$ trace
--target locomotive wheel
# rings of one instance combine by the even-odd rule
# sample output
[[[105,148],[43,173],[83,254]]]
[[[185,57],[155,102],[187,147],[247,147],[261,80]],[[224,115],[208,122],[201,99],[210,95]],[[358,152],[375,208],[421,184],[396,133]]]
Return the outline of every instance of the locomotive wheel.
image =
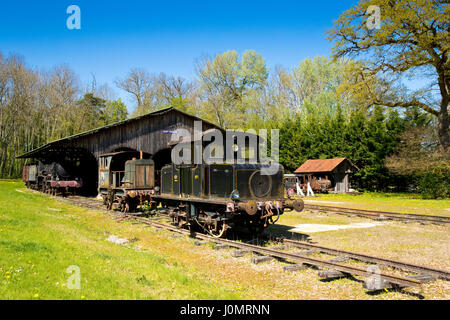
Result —
[[[113,205],[113,201],[112,197],[108,197],[106,201],[106,204],[107,210],[112,210]]]
[[[112,208],[113,202],[109,200],[107,200],[107,204],[106,207],[107,205],[107,210],[112,210]]]
[[[120,201],[119,204],[119,208],[120,212],[125,212],[125,205],[124,201]]]
[[[114,192],[111,190],[109,190],[107,195],[106,198],[106,202],[107,210],[112,210],[114,201]]]
[[[213,223],[207,226],[207,229],[206,229],[210,235],[216,238],[220,238],[224,236],[228,228],[226,223],[221,221],[217,221],[217,226]]]
[[[127,199],[123,202],[125,202],[125,208],[124,212],[128,213],[130,212],[134,212],[136,210],[137,206],[137,202],[132,199]]]
[[[304,201],[301,199],[296,199],[293,203],[294,210],[298,212],[301,212],[304,208]]]

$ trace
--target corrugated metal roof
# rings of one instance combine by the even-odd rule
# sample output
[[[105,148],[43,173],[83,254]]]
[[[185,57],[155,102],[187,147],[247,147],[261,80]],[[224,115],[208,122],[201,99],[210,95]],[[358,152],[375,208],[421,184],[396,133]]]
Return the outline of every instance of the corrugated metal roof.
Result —
[[[338,158],[334,159],[309,159],[293,172],[297,174],[304,173],[311,173],[326,172],[330,172],[334,170],[337,166],[345,160],[348,160],[345,158]]]

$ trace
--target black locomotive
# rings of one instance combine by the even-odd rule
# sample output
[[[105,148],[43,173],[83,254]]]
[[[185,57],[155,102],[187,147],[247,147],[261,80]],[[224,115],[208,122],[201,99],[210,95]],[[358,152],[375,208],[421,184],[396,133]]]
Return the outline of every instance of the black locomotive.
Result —
[[[228,228],[237,225],[246,225],[252,233],[260,233],[268,223],[275,223],[279,218],[287,204],[283,202],[283,169],[280,165],[275,175],[264,175],[261,170],[264,165],[256,164],[212,164],[210,165],[184,166],[168,165],[161,169],[161,193],[155,197],[163,207],[169,209],[174,222],[179,225],[188,225],[193,221],[205,231],[210,234],[219,237],[223,236]]]
[[[46,164],[40,161],[35,164],[31,164],[23,166],[22,175],[22,179],[25,183],[27,187],[54,195],[61,194],[63,195],[76,193],[83,185],[82,179],[78,177],[74,177],[66,171],[64,167],[60,163],[54,162]]]
[[[282,165],[276,165],[275,174],[265,176],[263,168],[269,166],[264,164],[217,164],[181,165],[169,164],[155,171],[155,163],[150,159],[133,159],[125,161],[123,170],[114,171],[112,167],[124,162],[119,160],[119,154],[123,159],[126,152],[112,154],[107,154],[100,158],[100,186],[99,191],[108,209],[112,209],[114,202],[118,204],[119,209],[124,212],[129,212],[134,210],[140,205],[146,204],[154,210],[161,205],[163,211],[167,212],[172,219],[173,223],[179,226],[198,227],[211,235],[218,237],[223,237],[228,229],[237,226],[245,226],[253,233],[259,233],[270,223],[275,223],[286,207],[300,212],[303,208],[303,200],[284,199],[283,169]]]

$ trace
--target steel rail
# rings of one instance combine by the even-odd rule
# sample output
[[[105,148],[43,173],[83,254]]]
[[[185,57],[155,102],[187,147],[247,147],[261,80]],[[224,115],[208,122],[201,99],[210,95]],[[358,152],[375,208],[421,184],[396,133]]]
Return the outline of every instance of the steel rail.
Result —
[[[321,252],[333,255],[342,255],[360,261],[374,263],[391,267],[399,269],[406,271],[410,271],[419,273],[428,274],[438,278],[446,280],[450,280],[450,272],[445,270],[436,269],[395,260],[363,254],[327,247],[317,245],[295,240],[285,239],[278,239],[283,243],[291,245],[299,248],[317,250]]]
[[[383,217],[406,221],[411,221],[430,222],[440,224],[450,224],[450,217],[441,216],[421,215],[417,214],[399,213],[394,212],[376,211],[361,209],[339,207],[311,204],[305,204],[305,209],[329,211],[334,212],[340,214],[352,214],[360,216],[375,218],[379,218]]]
[[[187,234],[194,238],[211,241],[212,242],[223,244],[240,249],[251,251],[258,254],[270,256],[288,261],[336,270],[346,274],[363,276],[367,276],[371,274],[368,270],[358,267],[340,264],[306,256],[294,253],[284,252],[277,250],[240,242],[224,239],[216,238],[206,235],[179,228],[162,223],[153,221],[146,220],[148,219],[131,216],[127,216],[131,219],[137,220],[146,224],[180,233]],[[416,286],[421,284],[421,281],[415,279],[399,276],[395,276],[380,272],[378,275],[387,282],[402,287]]]
[[[148,225],[167,230],[188,235],[195,238],[217,243],[226,244],[227,246],[250,251],[263,255],[270,256],[284,260],[336,270],[346,274],[365,276],[372,274],[367,270],[359,267],[343,265],[338,263],[323,260],[306,256],[299,254],[291,253],[235,241],[215,238],[208,235],[194,232],[149,219],[128,214],[122,216],[123,218],[136,220]],[[402,262],[341,250],[305,243],[298,241],[286,239],[282,239],[285,243],[294,245],[301,248],[314,249],[327,253],[335,255],[345,255],[357,260],[374,263],[389,265],[393,267],[404,267],[407,271],[422,272],[444,279],[450,279],[450,274],[446,271],[440,270],[409,264]],[[384,273],[378,274],[387,282],[401,287],[416,286],[422,283],[420,280],[399,276],[395,276]],[[90,208],[105,210],[102,206],[93,205],[91,200],[81,197],[74,199],[69,198],[64,202],[70,202],[74,201]]]

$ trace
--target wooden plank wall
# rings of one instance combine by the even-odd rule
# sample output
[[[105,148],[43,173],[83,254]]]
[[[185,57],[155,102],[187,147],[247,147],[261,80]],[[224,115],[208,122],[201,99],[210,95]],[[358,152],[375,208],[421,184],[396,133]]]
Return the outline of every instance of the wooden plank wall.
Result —
[[[119,149],[125,149],[141,150],[152,155],[161,150],[167,148],[172,135],[170,132],[174,131],[179,128],[184,128],[188,130],[192,133],[195,119],[176,110],[171,110],[167,112],[159,115],[145,117],[138,120],[125,123],[114,127],[108,128],[92,134],[75,138],[72,140],[62,142],[61,147],[70,148],[78,147],[88,149],[97,160],[101,154],[116,151]],[[207,130],[214,127],[211,124],[203,122],[203,130]]]

